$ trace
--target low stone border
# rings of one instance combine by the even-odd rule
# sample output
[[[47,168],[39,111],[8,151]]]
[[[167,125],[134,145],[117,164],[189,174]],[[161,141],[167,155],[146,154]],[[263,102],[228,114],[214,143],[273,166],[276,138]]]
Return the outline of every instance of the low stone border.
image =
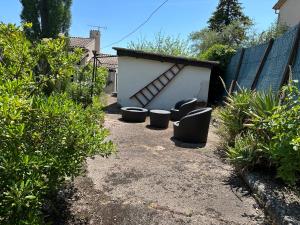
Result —
[[[242,178],[249,187],[253,193],[259,204],[264,208],[266,212],[271,218],[275,224],[280,225],[299,225],[300,223],[299,214],[300,216],[300,205],[293,205],[285,201],[285,199],[279,197],[273,190],[271,185],[267,183],[264,179],[262,179],[260,175],[256,173],[245,172],[241,174]]]

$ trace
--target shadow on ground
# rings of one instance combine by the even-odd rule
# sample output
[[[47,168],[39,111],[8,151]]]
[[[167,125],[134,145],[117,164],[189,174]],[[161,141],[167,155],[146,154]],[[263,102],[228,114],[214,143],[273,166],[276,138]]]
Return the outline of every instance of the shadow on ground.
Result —
[[[58,192],[56,196],[50,197],[52,201],[46,201],[43,211],[46,225],[47,224],[64,225],[69,224],[80,225],[87,224],[88,219],[80,218],[73,214],[72,209],[72,205],[74,201],[78,201],[79,199],[78,190],[72,183],[68,183]]]
[[[169,128],[158,128],[150,125],[146,125],[146,128],[150,130],[158,131],[162,131],[167,129]]]
[[[206,144],[207,143],[199,143],[201,144],[193,143],[188,143],[177,140],[175,137],[171,137],[170,139],[175,145],[176,146],[181,148],[192,149],[198,149],[205,148]]]
[[[115,102],[116,103],[112,103],[107,106],[103,108],[104,112],[108,114],[120,114],[120,106]]]
[[[51,218],[55,225],[85,225],[89,224],[104,225],[158,225],[159,223],[154,219],[158,214],[156,210],[146,205],[138,205],[138,206],[127,204],[121,200],[113,200],[102,191],[95,189],[92,180],[87,177],[81,177],[75,181],[78,189],[75,189],[72,185],[63,191],[69,193],[64,196],[64,198],[59,200],[56,205],[58,207],[55,213],[52,213]],[[71,206],[77,204],[79,203],[80,207]]]
[[[231,190],[236,196],[240,201],[243,201],[241,197],[246,196],[252,195],[250,190],[240,177],[235,173],[231,173],[231,174],[228,178],[224,180],[224,184],[229,186]]]

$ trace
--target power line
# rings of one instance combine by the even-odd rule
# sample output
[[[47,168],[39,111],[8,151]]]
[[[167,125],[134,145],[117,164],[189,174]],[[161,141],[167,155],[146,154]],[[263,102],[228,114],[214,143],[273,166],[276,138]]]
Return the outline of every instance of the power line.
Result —
[[[147,19],[132,31],[126,35],[124,36],[119,40],[103,47],[102,49],[104,49],[112,46],[121,42],[126,39],[130,36],[135,33],[148,22],[150,21],[150,20],[158,10],[164,6],[169,0],[166,0],[154,10]]]

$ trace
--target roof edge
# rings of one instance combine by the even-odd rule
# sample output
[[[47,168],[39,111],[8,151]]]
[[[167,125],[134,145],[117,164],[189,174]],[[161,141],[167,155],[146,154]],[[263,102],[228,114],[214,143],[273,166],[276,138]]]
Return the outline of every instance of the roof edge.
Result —
[[[278,0],[278,1],[273,7],[274,10],[279,10],[287,0]]]
[[[215,61],[206,61],[194,59],[193,58],[181,57],[174,56],[161,54],[157,53],[149,52],[138,50],[137,50],[115,47],[112,48],[117,51],[117,55],[120,56],[125,56],[139,58],[157,61],[164,62],[176,63],[181,64],[194,66],[201,67],[211,68],[219,65],[219,62]]]
[[[93,39],[95,38],[85,37],[81,37],[73,36],[69,36],[71,37],[67,37],[70,38],[83,39]]]

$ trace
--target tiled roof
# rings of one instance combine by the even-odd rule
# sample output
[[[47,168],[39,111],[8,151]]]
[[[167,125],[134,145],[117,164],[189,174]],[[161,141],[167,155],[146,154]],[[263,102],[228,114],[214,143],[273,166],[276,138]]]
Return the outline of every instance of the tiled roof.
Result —
[[[101,66],[103,66],[109,69],[116,69],[118,66],[118,57],[116,56],[104,54],[100,54],[98,58],[99,61]]]
[[[96,39],[91,38],[87,38],[75,37],[70,37],[70,46],[73,47],[87,48],[88,45]]]

